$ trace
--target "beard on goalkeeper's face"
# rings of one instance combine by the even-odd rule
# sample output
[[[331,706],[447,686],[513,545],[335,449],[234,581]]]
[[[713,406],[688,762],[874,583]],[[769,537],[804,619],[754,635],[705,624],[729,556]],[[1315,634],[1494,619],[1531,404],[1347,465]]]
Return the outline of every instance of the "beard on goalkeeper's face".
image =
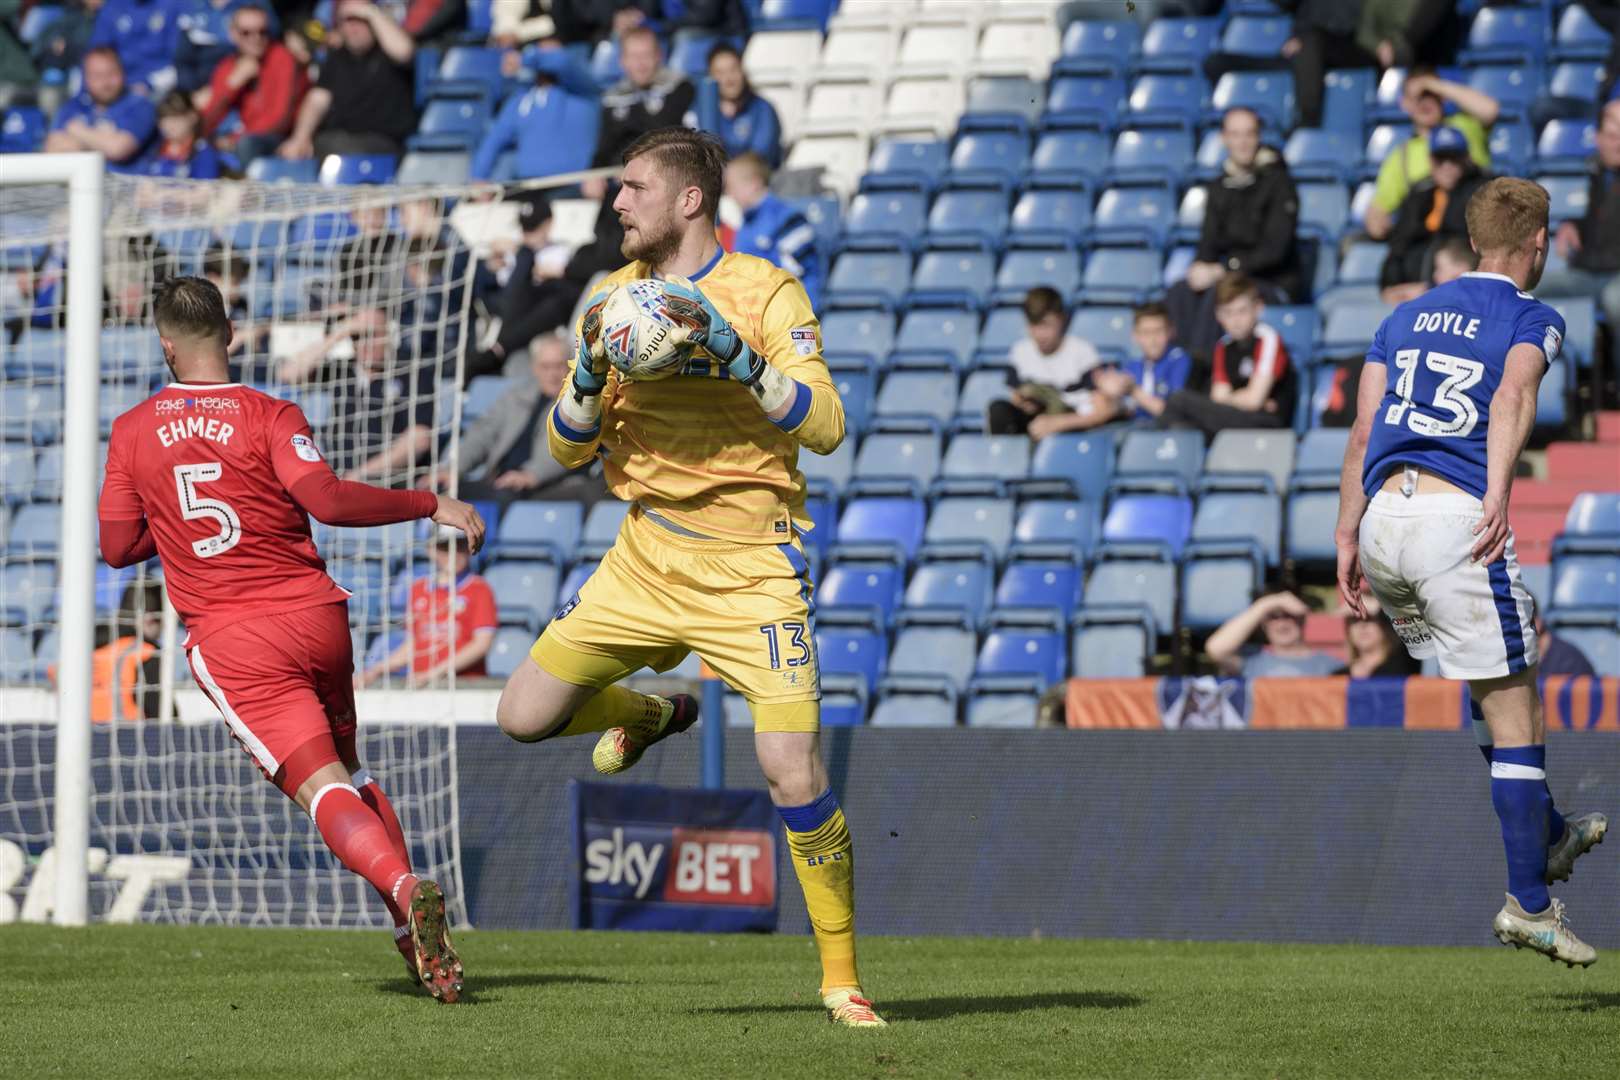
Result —
[[[684,223],[673,202],[658,215],[647,215],[628,220],[621,219],[624,229],[624,238],[621,244],[621,253],[626,259],[643,261],[655,269],[672,259],[679,252],[684,230]]]

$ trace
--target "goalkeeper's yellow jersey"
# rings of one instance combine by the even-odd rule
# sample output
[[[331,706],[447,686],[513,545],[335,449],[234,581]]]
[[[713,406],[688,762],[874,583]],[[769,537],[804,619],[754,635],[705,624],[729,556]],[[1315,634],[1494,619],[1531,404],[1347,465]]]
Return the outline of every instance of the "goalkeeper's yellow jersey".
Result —
[[[792,275],[753,255],[723,253],[691,279],[746,342],[766,361],[811,391],[810,410],[792,430],[780,430],[765,414],[750,391],[731,378],[726,366],[698,347],[684,373],[653,382],[622,381],[610,370],[602,396],[601,426],[596,437],[579,443],[563,435],[553,415],[547,424],[551,453],[563,465],[576,468],[601,453],[608,487],[619,498],[632,501],[697,534],[742,543],[780,544],[812,526],[804,511],[805,485],[797,466],[799,445],[825,455],[838,447],[845,435],[843,406],[823,359],[819,324],[801,284]],[[604,290],[630,280],[654,276],[649,266],[639,260],[609,275],[597,288]]]

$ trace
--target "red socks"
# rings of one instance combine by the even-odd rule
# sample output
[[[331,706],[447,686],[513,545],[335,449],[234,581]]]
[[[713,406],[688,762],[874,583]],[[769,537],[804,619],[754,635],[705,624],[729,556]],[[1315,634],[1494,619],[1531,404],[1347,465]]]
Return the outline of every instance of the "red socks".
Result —
[[[411,864],[409,850],[404,838],[402,828],[390,802],[380,786],[366,769],[361,769],[354,773],[352,779],[362,801],[382,822],[396,853],[409,869]],[[388,895],[384,894],[383,898],[397,927],[406,925],[402,906],[396,906]]]
[[[381,813],[368,804],[351,784],[329,784],[317,792],[310,806],[311,816],[328,846],[345,867],[365,878],[386,899],[397,924],[405,922],[401,916],[416,881],[403,850],[403,840],[390,807],[387,817],[394,820],[393,838],[382,820]],[[377,789],[380,805],[387,806],[386,798]]]

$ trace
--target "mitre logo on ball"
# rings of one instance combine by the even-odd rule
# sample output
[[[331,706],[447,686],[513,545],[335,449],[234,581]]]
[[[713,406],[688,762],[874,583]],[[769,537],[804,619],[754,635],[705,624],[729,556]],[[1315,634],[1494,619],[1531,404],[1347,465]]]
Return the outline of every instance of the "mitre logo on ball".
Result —
[[[656,279],[637,279],[620,285],[611,292],[602,309],[603,343],[609,362],[623,377],[633,381],[647,381],[666,377],[676,373],[685,354],[680,348],[686,341],[689,331],[687,327],[670,318],[665,308],[665,285]]]

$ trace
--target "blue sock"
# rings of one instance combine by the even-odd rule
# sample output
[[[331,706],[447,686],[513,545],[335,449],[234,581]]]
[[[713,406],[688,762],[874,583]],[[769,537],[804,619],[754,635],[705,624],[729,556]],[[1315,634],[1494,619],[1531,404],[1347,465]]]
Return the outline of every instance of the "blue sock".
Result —
[[[1491,788],[1493,804],[1500,820],[1508,869],[1509,891],[1527,913],[1535,914],[1547,909],[1550,900],[1545,881],[1551,800],[1545,785],[1545,749],[1542,745],[1506,749],[1498,747],[1493,751]]]
[[[1479,749],[1489,768],[1493,760],[1493,737],[1477,703],[1469,700],[1473,732]],[[1565,831],[1564,817],[1553,806],[1552,797],[1548,788],[1546,795],[1548,806],[1548,837],[1547,844],[1549,848],[1557,844],[1561,839]]]

